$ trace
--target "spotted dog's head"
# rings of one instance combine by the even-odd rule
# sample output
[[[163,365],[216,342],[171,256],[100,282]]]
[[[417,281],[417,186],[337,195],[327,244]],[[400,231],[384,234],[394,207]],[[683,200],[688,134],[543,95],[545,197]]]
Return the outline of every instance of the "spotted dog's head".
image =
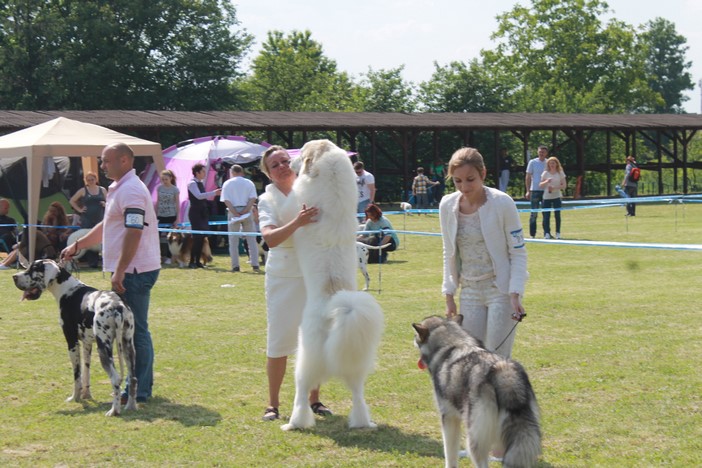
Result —
[[[68,272],[52,260],[35,260],[25,271],[13,275],[13,279],[16,287],[24,292],[22,299],[35,300],[39,298],[45,289],[49,288],[54,281],[59,280],[64,276],[71,276]]]

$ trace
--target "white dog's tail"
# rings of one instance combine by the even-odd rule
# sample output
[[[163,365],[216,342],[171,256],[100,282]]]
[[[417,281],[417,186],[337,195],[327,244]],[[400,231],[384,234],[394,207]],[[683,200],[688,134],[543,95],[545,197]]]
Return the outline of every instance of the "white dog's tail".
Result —
[[[329,305],[330,310],[329,317],[331,321],[328,338],[325,344],[325,354],[328,368],[344,374],[339,377],[353,378],[364,377],[372,371],[375,363],[376,353],[384,327],[384,319],[382,310],[373,296],[365,292],[353,291],[340,291],[331,298]]]

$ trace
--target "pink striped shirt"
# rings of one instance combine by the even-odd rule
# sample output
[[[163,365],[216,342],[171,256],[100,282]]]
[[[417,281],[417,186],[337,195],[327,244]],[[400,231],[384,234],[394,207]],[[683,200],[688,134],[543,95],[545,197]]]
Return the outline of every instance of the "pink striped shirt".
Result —
[[[128,266],[126,273],[141,273],[160,269],[160,249],[158,229],[158,224],[151,196],[147,188],[132,169],[119,180],[114,182],[109,186],[103,223],[103,271],[115,272],[122,254],[124,240],[127,229],[135,229],[125,227],[125,210],[129,208],[143,209],[145,213],[143,232],[136,254]]]

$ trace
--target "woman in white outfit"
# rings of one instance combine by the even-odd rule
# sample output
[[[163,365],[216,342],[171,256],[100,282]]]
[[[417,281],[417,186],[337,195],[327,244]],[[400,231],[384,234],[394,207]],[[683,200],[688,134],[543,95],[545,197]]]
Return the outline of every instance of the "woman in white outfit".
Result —
[[[267,311],[267,371],[269,390],[269,403],[263,416],[263,420],[275,420],[279,418],[279,393],[285,375],[288,355],[293,354],[297,349],[298,332],[306,300],[305,286],[293,241],[292,235],[298,228],[313,222],[318,212],[318,208],[305,206],[298,211],[294,204],[286,203],[297,175],[290,167],[291,160],[286,150],[279,146],[270,146],[264,154],[260,164],[261,169],[272,182],[260,197],[258,202],[259,224],[263,238],[270,248],[266,265],[265,288]],[[319,387],[310,392],[310,405],[315,413],[323,416],[331,415],[331,411],[319,401]]]
[[[481,154],[475,148],[461,148],[454,153],[448,165],[448,175],[453,181],[457,191],[442,198],[439,209],[443,243],[443,257],[444,269],[442,291],[446,300],[446,312],[449,317],[458,314],[455,295],[460,285],[460,313],[464,316],[463,326],[469,333],[483,342],[486,348],[506,357],[510,357],[514,338],[514,320],[519,320],[525,312],[522,303],[527,277],[527,257],[521,222],[514,202],[509,195],[484,185],[486,170]]]

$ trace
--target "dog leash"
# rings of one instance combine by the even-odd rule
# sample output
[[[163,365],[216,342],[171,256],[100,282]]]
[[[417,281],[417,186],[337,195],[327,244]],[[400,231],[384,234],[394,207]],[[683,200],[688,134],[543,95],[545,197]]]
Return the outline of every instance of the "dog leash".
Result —
[[[506,341],[514,331],[519,324],[527,314],[523,313],[518,316],[514,314],[513,315],[517,320],[513,327],[511,329],[502,341],[495,349],[494,351],[497,351]]]

